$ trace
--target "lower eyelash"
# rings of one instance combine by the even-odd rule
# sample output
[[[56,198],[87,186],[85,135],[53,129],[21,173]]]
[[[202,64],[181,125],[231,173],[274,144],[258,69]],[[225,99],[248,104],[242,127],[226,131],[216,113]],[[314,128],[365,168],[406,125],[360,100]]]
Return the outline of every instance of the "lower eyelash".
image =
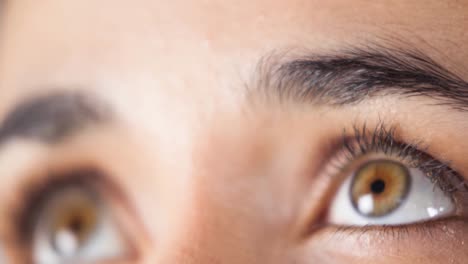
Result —
[[[383,154],[399,160],[411,168],[417,168],[424,172],[427,177],[436,185],[446,193],[452,195],[458,192],[468,192],[468,184],[461,175],[451,168],[448,161],[441,161],[433,157],[426,152],[428,148],[423,146],[422,142],[410,143],[405,143],[397,139],[397,129],[394,127],[387,128],[382,122],[374,128],[370,130],[365,124],[361,126],[354,125],[351,133],[344,130],[342,139],[341,148],[332,163],[338,171],[343,171],[356,160],[367,155],[374,154]]]

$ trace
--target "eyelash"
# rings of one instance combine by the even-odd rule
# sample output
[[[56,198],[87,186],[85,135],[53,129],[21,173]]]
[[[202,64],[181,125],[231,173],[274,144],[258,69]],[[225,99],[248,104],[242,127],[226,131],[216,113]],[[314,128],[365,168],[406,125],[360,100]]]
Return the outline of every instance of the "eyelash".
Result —
[[[332,165],[335,171],[342,172],[347,171],[348,167],[357,160],[363,157],[374,154],[383,154],[391,158],[395,158],[410,167],[419,169],[436,185],[447,194],[453,196],[458,193],[464,193],[467,195],[466,199],[462,199],[468,204],[468,186],[467,181],[457,172],[451,168],[449,161],[440,161],[427,153],[428,147],[423,147],[420,142],[414,143],[405,143],[398,140],[397,131],[396,127],[387,128],[382,122],[373,129],[369,129],[365,123],[363,126],[353,125],[351,135],[348,131],[344,130],[339,149],[333,160],[332,158]]]

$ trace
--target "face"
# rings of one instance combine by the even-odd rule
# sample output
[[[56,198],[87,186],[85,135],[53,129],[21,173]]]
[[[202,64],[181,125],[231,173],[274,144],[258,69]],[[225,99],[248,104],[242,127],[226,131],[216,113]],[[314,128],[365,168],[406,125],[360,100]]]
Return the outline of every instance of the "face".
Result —
[[[250,263],[465,263],[468,256],[468,82],[467,5],[458,1],[294,1],[100,1],[19,0],[2,3],[0,37],[0,254],[6,263]]]

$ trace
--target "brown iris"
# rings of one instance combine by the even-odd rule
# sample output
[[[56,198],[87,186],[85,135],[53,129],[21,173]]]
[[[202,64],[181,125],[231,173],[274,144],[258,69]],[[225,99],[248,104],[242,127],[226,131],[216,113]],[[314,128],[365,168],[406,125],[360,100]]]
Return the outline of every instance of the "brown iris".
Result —
[[[94,200],[82,195],[73,195],[70,197],[65,197],[55,209],[54,216],[51,223],[51,239],[53,246],[58,253],[68,255],[73,254],[83,246],[93,233],[97,227],[99,207]]]
[[[377,217],[386,215],[398,208],[407,196],[411,182],[410,176],[408,170],[403,164],[388,160],[375,160],[365,164],[358,169],[352,181],[350,192],[353,205],[357,211],[363,215]]]

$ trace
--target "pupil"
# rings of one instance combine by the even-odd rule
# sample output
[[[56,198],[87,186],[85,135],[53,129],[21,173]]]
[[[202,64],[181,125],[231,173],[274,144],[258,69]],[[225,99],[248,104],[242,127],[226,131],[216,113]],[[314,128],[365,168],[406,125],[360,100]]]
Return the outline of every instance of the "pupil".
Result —
[[[385,190],[385,182],[383,180],[380,179],[373,181],[370,187],[371,187],[371,189],[372,193],[376,194],[380,194],[384,192]]]
[[[79,216],[74,216],[68,226],[69,230],[75,234],[79,234],[82,233],[84,225],[83,227],[83,223],[84,224],[82,220]]]

